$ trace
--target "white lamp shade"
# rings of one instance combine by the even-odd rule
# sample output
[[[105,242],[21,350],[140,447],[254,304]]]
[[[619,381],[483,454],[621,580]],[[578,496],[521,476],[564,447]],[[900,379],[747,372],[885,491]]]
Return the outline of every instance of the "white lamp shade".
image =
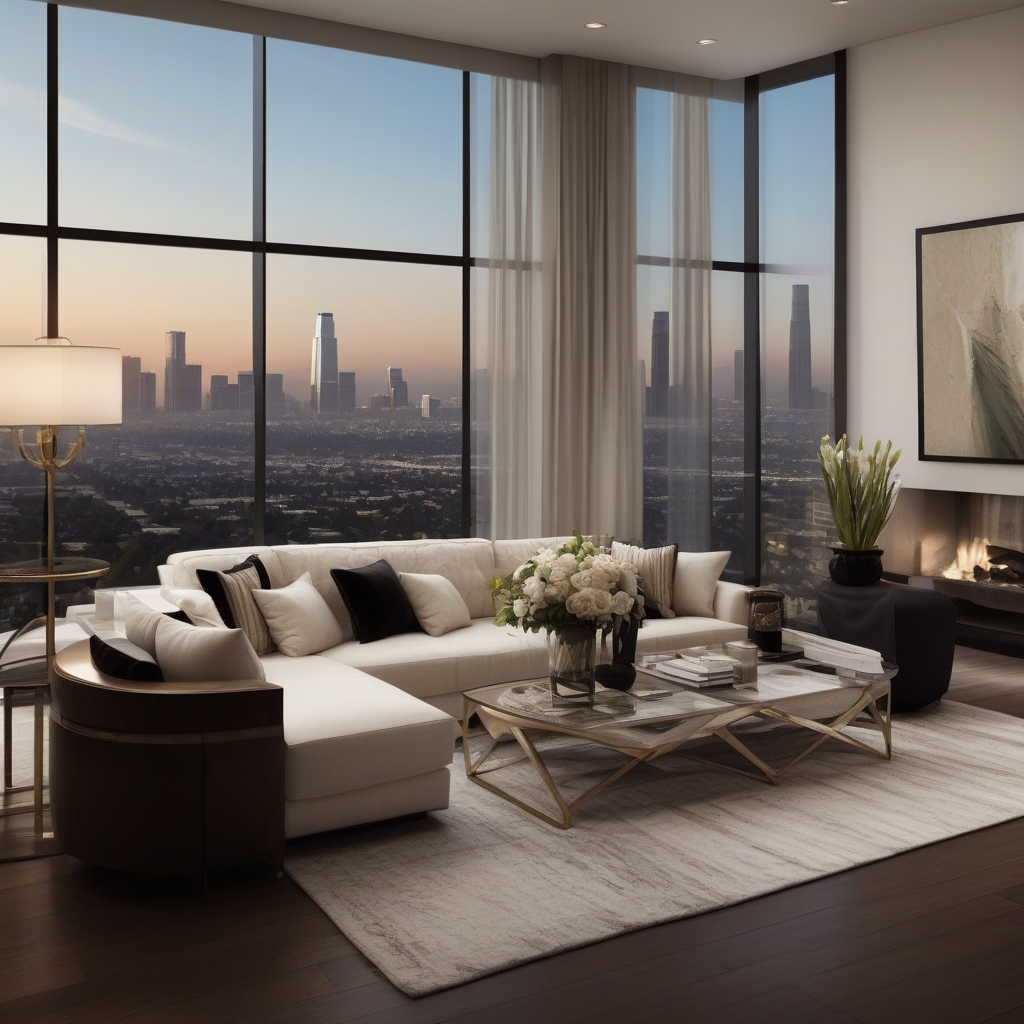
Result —
[[[122,422],[122,362],[120,349],[59,344],[0,345],[0,426],[35,426],[117,424]]]

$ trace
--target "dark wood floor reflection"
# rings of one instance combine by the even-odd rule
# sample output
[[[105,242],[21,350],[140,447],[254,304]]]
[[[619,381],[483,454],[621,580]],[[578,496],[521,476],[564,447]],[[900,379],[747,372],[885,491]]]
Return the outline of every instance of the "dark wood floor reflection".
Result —
[[[505,1024],[537,1022],[621,1024],[668,1021],[775,1024],[803,1022],[952,1023],[1024,1021],[1024,818],[724,910],[646,930],[551,958],[420,1000],[409,1000],[384,980],[291,881],[276,882],[267,866],[246,865],[214,874],[207,898],[188,880],[135,878],[92,869],[65,856],[0,865],[0,1021],[101,1023],[142,1021],[423,1024],[457,1021]],[[1024,717],[1024,662],[959,648],[951,697]]]

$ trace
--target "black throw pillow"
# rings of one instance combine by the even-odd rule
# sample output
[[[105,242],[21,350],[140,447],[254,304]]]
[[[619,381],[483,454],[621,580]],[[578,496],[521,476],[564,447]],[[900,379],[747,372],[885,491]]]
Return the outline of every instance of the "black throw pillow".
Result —
[[[111,637],[105,640],[93,634],[90,638],[90,650],[94,665],[101,672],[112,677],[135,682],[164,682],[164,677],[156,661],[145,651],[123,638]]]
[[[219,614],[228,628],[238,628],[232,608],[217,572],[213,570],[196,569],[196,575],[201,587],[213,600]],[[255,568],[259,577],[261,589],[271,589],[271,583],[266,569],[258,555],[253,554],[242,562],[225,571],[228,575],[250,568]]]
[[[362,644],[398,634],[421,631],[421,627],[410,604],[397,574],[387,561],[379,560],[371,565],[355,569],[332,569],[331,573],[352,620],[354,637]]]

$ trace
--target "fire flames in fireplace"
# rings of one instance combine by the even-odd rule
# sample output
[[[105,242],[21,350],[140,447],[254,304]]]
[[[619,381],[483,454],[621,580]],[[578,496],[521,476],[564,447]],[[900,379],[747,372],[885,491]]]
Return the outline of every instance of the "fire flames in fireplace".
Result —
[[[958,545],[956,560],[941,573],[944,578],[950,579],[1024,586],[1024,552],[990,544],[986,537]]]

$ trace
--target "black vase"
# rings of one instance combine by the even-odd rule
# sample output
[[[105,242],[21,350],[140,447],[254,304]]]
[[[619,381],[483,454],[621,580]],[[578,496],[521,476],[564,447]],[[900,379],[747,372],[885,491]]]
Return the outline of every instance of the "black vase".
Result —
[[[858,551],[833,547],[834,555],[829,564],[829,572],[833,581],[843,586],[863,586],[875,583],[881,579],[883,571],[881,558],[884,552],[880,548]]]
[[[613,657],[611,664],[599,665],[595,668],[595,678],[602,686],[622,691],[629,690],[635,681],[636,671],[634,666],[640,619],[630,619],[627,628],[620,632],[612,632]]]

